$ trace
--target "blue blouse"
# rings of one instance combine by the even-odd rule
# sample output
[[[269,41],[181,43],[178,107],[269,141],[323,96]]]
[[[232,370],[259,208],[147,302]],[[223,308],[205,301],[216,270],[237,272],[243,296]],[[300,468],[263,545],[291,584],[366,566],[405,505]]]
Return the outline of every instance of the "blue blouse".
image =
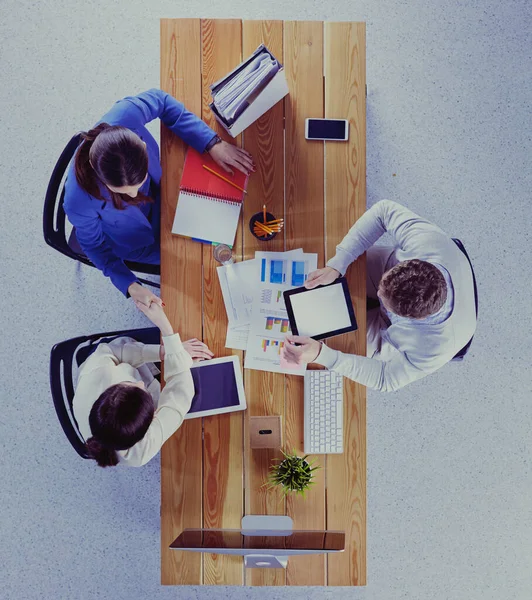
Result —
[[[114,207],[107,188],[102,184],[100,188],[104,200],[96,199],[80,187],[74,174],[74,161],[71,162],[65,184],[64,208],[69,220],[76,229],[76,236],[82,249],[95,266],[103,272],[124,295],[128,295],[128,287],[138,279],[125,265],[122,257],[127,257],[133,253],[149,254],[158,258],[160,254],[159,242],[148,219],[150,205],[127,205],[121,210]],[[198,117],[185,109],[184,105],[168,94],[158,89],[152,89],[135,96],[127,97],[115,103],[109,112],[105,114],[99,122],[126,127],[138,135],[146,144],[148,155],[148,179],[141,189],[142,193],[149,193],[150,180],[159,187],[162,173],[157,142],[144,126],[157,117],[173,132],[201,154],[216,133]]]

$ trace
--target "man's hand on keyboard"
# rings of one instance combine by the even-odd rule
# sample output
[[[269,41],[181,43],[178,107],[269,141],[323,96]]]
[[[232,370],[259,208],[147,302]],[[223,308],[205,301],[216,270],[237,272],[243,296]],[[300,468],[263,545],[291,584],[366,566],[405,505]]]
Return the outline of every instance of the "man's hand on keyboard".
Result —
[[[287,362],[300,365],[314,362],[321,350],[321,342],[315,340],[306,336],[287,335],[285,339],[285,343],[281,351],[283,356]]]

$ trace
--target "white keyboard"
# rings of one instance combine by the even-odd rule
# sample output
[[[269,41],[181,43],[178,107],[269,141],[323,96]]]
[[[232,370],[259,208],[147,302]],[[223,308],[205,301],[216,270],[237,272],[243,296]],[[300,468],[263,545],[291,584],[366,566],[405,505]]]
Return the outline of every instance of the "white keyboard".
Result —
[[[305,416],[304,431],[304,452],[313,454],[343,453],[343,376],[329,370],[306,370],[304,377],[304,412]]]

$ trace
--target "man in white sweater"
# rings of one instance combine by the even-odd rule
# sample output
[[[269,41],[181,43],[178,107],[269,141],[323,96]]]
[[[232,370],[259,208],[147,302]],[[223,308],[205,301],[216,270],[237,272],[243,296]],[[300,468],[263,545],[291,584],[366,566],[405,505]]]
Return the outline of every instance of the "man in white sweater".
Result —
[[[367,251],[367,296],[380,305],[367,313],[367,357],[342,353],[308,337],[288,336],[283,351],[286,361],[300,363],[318,363],[372,389],[383,391],[394,391],[437,370],[452,359],[472,339],[476,326],[476,313],[472,270],[467,258],[452,239],[438,227],[397,203],[385,199],[377,203],[360,218],[337,247],[336,254],[325,267],[310,274],[305,286],[310,288],[331,283],[339,276],[345,274],[348,266],[362,254]],[[372,246],[386,231],[396,239],[394,247]]]

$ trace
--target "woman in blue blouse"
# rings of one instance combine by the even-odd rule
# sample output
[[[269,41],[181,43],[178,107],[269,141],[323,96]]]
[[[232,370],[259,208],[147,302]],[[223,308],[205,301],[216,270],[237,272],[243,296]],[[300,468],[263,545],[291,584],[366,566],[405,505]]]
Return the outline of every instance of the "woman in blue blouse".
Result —
[[[211,128],[170,95],[157,89],[152,90],[118,101],[93,129],[83,135],[84,139],[70,167],[65,186],[64,208],[70,222],[74,225],[80,246],[88,257],[112,282],[122,293],[147,306],[152,302],[162,302],[151,291],[139,284],[134,274],[124,265],[124,260],[155,264],[160,263],[160,193],[161,167],[157,143],[145,127],[146,123],[159,117],[167,127],[200,153],[208,152],[221,167],[230,172],[234,167],[247,174],[254,168],[251,156],[245,151],[221,140]]]

